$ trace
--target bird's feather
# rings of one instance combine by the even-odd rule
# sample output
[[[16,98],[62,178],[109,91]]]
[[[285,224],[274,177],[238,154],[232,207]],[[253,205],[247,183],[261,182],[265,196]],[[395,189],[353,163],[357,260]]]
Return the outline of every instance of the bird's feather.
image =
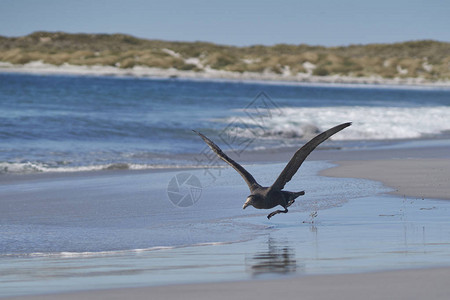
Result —
[[[304,161],[311,152],[320,144],[336,133],[351,125],[351,122],[338,125],[322,133],[315,137],[298,150],[294,155],[271,187],[271,190],[282,190],[287,182],[289,182],[298,170]]]
[[[252,193],[254,189],[260,187],[260,186],[256,181],[252,175],[243,167],[225,154],[216,144],[204,135],[201,133],[194,130],[192,130],[196,133],[202,138],[205,142],[218,156],[220,158],[227,163],[237,171],[243,178],[249,187],[249,188]]]

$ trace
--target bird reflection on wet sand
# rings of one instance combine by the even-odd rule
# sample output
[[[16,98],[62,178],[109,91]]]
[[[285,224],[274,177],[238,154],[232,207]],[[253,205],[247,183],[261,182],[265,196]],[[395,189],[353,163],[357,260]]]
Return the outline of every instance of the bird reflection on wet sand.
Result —
[[[281,242],[273,238],[269,237],[267,241],[268,250],[255,253],[252,258],[246,258],[247,272],[251,273],[254,276],[259,276],[265,274],[285,274],[294,273],[298,271],[299,266],[298,266],[295,254],[295,249],[289,246],[285,241]]]

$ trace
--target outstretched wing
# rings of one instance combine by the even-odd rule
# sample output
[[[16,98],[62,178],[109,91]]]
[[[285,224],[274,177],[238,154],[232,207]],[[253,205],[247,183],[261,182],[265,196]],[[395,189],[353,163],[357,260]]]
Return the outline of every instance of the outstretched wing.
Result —
[[[261,186],[256,182],[256,181],[252,175],[239,164],[226,155],[216,144],[204,135],[194,130],[192,130],[196,133],[202,138],[205,142],[217,155],[220,158],[227,163],[237,171],[243,178],[249,187],[249,188],[251,192],[256,188]]]
[[[271,189],[276,190],[282,190],[287,182],[289,182],[298,170],[301,165],[307,157],[317,146],[336,133],[351,125],[351,123],[349,122],[334,127],[322,133],[315,137],[298,150],[294,155],[271,187]]]

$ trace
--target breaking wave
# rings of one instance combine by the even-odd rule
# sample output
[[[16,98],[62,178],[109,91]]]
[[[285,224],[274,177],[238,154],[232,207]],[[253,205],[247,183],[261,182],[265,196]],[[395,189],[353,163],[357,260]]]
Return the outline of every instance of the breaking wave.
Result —
[[[67,251],[57,252],[43,252],[23,253],[5,254],[1,254],[0,257],[39,257],[62,258],[82,258],[99,257],[106,256],[129,255],[138,254],[156,251],[171,250],[179,248],[193,247],[212,246],[224,245],[229,244],[243,242],[248,240],[235,240],[237,241],[214,242],[208,242],[192,244],[173,246],[157,246],[146,248],[130,249],[118,250],[96,251],[74,252]]]
[[[420,107],[374,107],[352,106],[334,107],[285,108],[272,110],[261,118],[254,118],[251,113],[238,119],[239,128],[228,128],[236,135],[244,138],[255,137],[266,139],[309,139],[324,130],[345,122],[354,122],[352,126],[332,138],[336,140],[377,140],[406,139],[432,137],[450,132],[450,107],[446,106]],[[234,118],[227,118],[219,121],[226,123],[236,123]]]
[[[100,165],[74,166],[52,166],[48,164],[44,163],[32,162],[23,162],[19,163],[9,162],[0,162],[0,174],[24,174],[37,173],[66,172],[79,172],[117,170],[134,170],[157,169],[176,168],[187,167],[183,165],[168,165],[142,164],[120,163],[116,163]],[[197,166],[190,166],[193,167],[199,167]]]

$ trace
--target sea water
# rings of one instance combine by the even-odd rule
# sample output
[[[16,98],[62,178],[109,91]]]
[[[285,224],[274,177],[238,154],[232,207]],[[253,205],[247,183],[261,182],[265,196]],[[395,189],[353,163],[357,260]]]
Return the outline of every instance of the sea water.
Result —
[[[437,138],[448,135],[450,128],[450,89],[440,88],[392,88],[380,86],[318,86],[210,81],[193,81],[177,79],[164,79],[42,75],[33,75],[0,73],[0,173],[66,172],[108,169],[140,169],[199,165],[184,155],[200,153],[203,145],[191,129],[200,131],[217,141],[223,148],[241,151],[256,149],[273,149],[289,146],[297,146],[316,134],[337,124],[352,121],[354,125],[332,138],[339,148],[342,141],[357,141],[353,146],[361,145],[360,141],[371,141],[413,138]]]

